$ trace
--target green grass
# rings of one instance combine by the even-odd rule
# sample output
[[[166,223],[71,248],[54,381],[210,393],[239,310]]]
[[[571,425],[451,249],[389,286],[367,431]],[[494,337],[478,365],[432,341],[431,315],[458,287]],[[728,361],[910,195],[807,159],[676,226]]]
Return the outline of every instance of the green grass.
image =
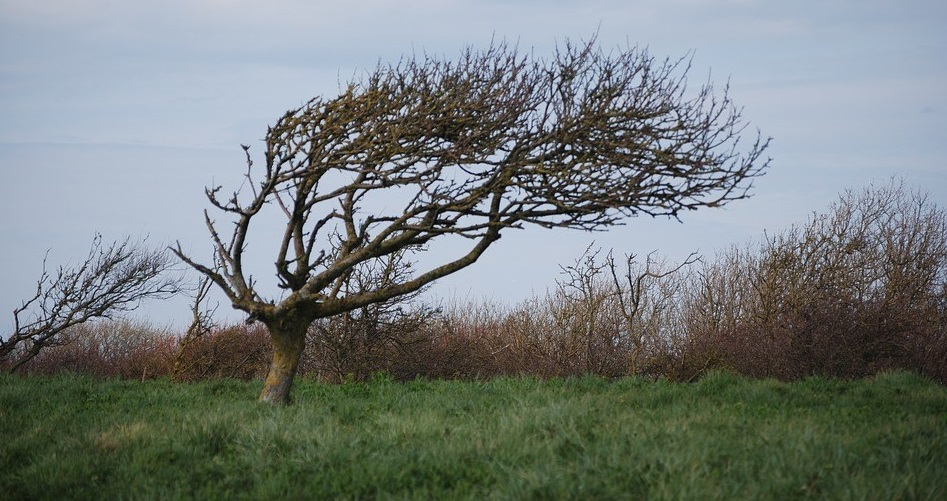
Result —
[[[593,378],[544,381],[528,378],[502,378],[485,382],[418,382],[403,384],[380,378],[369,384],[325,385],[302,380],[295,388],[296,406],[274,409],[255,402],[260,384],[226,381],[184,384],[167,382],[100,381],[79,377],[19,377],[0,374],[0,497],[6,499],[323,499],[328,498],[523,499],[947,499],[947,389],[907,373],[886,374],[871,380],[850,382],[815,379],[790,384],[748,380],[719,372],[693,385],[629,379],[611,382]]]

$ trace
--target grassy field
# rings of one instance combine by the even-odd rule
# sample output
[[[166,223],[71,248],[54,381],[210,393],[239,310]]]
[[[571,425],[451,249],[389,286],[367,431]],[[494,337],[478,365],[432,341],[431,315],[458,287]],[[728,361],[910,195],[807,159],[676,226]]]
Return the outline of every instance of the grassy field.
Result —
[[[748,380],[719,372],[693,385],[627,379],[611,382],[593,378],[544,381],[527,378],[504,378],[483,382],[418,382],[403,384],[380,378],[369,384],[327,385],[304,381],[295,387],[296,406],[274,409],[254,402],[260,385],[226,380],[189,384],[167,382],[101,381],[77,377],[18,377],[0,374],[0,494],[3,499],[319,499],[332,498],[523,499],[947,499],[947,389],[907,373],[886,374],[871,380],[850,382],[815,379],[790,384]]]

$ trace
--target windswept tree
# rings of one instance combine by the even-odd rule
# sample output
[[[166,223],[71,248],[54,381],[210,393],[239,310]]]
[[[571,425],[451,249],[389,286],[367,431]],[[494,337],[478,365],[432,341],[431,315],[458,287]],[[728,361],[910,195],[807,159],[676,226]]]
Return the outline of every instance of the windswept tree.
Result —
[[[349,82],[335,99],[316,98],[284,114],[266,133],[264,164],[254,164],[246,145],[246,178],[240,190],[227,194],[219,185],[206,190],[210,203],[234,222],[230,235],[222,235],[219,223],[204,211],[215,252],[214,264],[202,264],[177,247],[179,257],[212,280],[239,310],[267,325],[273,345],[273,358],[260,400],[271,403],[288,404],[292,381],[304,347],[307,329],[315,320],[405,295],[474,263],[506,230],[534,225],[546,228],[604,229],[636,214],[676,217],[683,211],[718,206],[747,197],[753,178],[763,173],[769,161],[761,157],[769,142],[757,133],[743,137],[747,125],[725,89],[716,95],[710,85],[687,90],[688,60],[658,60],[637,47],[604,51],[594,42],[561,45],[550,58],[539,58],[497,41],[483,50],[466,49],[455,62],[427,56],[409,57],[395,64],[382,64]],[[251,225],[261,225],[270,209],[283,213],[285,225],[275,258],[275,275],[284,293],[275,299],[263,298],[244,265]],[[355,289],[346,285],[358,270],[381,268],[449,237],[470,243],[466,249],[428,268],[408,268],[394,281],[376,281],[377,287]]]
[[[165,250],[155,251],[129,239],[104,245],[101,235],[96,235],[88,255],[80,265],[69,267],[60,267],[53,273],[48,272],[44,258],[42,275],[38,278],[35,294],[14,311],[14,331],[5,339],[0,338],[0,366],[7,367],[13,372],[47,348],[71,343],[74,339],[68,334],[73,327],[95,319],[110,318],[134,310],[145,300],[170,298],[184,287],[183,276],[172,273],[176,260]]]

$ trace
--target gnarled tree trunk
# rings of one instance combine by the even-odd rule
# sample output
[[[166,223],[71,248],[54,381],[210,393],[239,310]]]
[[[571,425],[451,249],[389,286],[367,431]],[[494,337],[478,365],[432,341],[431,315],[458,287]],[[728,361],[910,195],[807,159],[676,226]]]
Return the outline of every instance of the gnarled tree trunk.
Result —
[[[306,332],[312,320],[305,318],[280,318],[266,323],[269,331],[273,349],[272,358],[259,401],[275,405],[287,405],[291,403],[290,393],[294,377],[298,368],[305,346]]]

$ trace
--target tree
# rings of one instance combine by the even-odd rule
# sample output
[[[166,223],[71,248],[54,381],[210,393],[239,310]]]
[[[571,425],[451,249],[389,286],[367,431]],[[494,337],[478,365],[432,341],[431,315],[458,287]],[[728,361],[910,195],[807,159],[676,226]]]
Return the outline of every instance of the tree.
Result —
[[[213,320],[213,315],[216,311],[217,305],[212,308],[205,306],[213,284],[208,277],[204,276],[200,281],[195,289],[191,308],[192,320],[185,333],[179,342],[172,369],[172,379],[181,380],[185,371],[185,355],[188,348],[193,342],[211,333],[216,326]]]
[[[104,246],[101,235],[96,235],[88,255],[80,265],[69,268],[60,266],[54,276],[47,271],[44,258],[43,270],[34,295],[14,310],[15,330],[6,340],[0,339],[0,359],[12,373],[47,347],[67,344],[73,340],[68,334],[70,328],[97,318],[111,318],[117,314],[134,310],[145,300],[167,298],[181,290],[182,277],[168,274],[175,261],[168,253],[153,251],[129,239]]]
[[[690,94],[686,90],[687,60],[659,60],[634,47],[605,53],[594,40],[582,44],[564,43],[546,60],[496,41],[482,52],[467,48],[455,62],[428,56],[407,57],[396,64],[381,64],[352,81],[333,99],[318,97],[284,114],[266,133],[264,166],[255,166],[246,145],[246,188],[225,196],[220,185],[206,190],[211,205],[233,219],[233,231],[226,240],[206,210],[205,221],[215,248],[215,265],[200,264],[176,247],[177,255],[220,287],[235,307],[267,325],[273,344],[273,358],[260,400],[288,404],[291,385],[305,343],[306,329],[316,320],[402,296],[474,263],[508,229],[534,225],[547,228],[604,229],[636,214],[677,217],[681,211],[718,206],[747,197],[753,178],[763,173],[769,162],[761,157],[769,142],[758,133],[745,145],[741,140],[746,124],[726,92],[716,97],[709,84]],[[243,265],[252,221],[260,221],[268,208],[278,208],[286,220],[274,263],[279,286],[286,291],[277,301],[263,298]],[[399,274],[398,281],[363,290],[345,288],[348,278],[360,268],[376,266],[398,253],[414,254],[450,236],[470,242],[466,251],[432,267]]]

